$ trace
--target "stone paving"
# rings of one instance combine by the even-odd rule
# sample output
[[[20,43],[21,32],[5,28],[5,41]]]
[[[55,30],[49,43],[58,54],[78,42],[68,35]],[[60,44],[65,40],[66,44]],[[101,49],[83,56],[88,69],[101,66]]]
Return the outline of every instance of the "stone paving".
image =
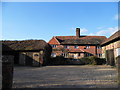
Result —
[[[64,66],[65,65],[61,66],[54,66],[36,67],[22,67],[18,66],[14,67],[14,73],[13,84],[13,88],[116,88],[118,87],[117,82],[117,69],[110,66],[103,65],[99,66],[85,65],[81,66],[75,65]]]

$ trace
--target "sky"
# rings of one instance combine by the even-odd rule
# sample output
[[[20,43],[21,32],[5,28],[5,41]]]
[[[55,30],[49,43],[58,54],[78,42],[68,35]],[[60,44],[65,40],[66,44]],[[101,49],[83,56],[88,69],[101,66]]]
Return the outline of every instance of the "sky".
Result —
[[[81,35],[85,35],[102,36],[110,37],[112,34],[118,30],[118,3],[116,2],[3,2],[2,5],[2,40],[19,40],[38,39],[36,40],[42,39],[46,41],[47,42],[54,36],[72,36],[76,35],[76,28],[80,28],[81,32]]]

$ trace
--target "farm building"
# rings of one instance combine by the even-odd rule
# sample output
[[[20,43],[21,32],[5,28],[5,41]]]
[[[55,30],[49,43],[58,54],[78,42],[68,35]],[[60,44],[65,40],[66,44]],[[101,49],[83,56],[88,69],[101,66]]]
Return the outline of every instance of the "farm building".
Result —
[[[2,41],[2,53],[3,57],[5,55],[13,55],[14,57],[14,64],[22,65],[33,66],[37,66],[46,65],[48,60],[50,59],[50,57],[52,50],[51,46],[49,44],[42,40],[24,40],[22,41]]]
[[[102,48],[102,57],[107,59],[107,64],[112,65],[112,66],[117,65],[117,63],[116,56],[117,58],[120,54],[120,30],[119,30],[111,36],[105,41],[101,44]]]
[[[102,50],[100,44],[107,39],[105,36],[86,36],[80,35],[80,28],[76,28],[76,36],[55,36],[48,42],[52,47],[53,51],[52,49],[52,57],[60,56],[64,56],[66,58],[71,58],[78,59],[84,57],[94,56],[101,57],[102,55]]]

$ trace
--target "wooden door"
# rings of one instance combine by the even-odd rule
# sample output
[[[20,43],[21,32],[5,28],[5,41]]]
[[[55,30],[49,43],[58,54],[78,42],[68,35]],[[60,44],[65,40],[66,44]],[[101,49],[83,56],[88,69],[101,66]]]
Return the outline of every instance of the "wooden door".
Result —
[[[19,64],[21,65],[25,65],[26,57],[26,53],[22,52],[19,54]]]

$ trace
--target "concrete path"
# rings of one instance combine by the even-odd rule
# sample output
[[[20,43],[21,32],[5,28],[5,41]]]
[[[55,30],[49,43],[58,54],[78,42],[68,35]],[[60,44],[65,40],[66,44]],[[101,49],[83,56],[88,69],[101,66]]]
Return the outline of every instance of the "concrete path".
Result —
[[[36,67],[20,67],[16,66],[14,69],[14,79],[13,88],[116,88],[118,87],[117,82],[117,72],[116,68],[111,68],[111,66],[104,66],[106,65],[100,66],[95,66],[87,65],[79,66],[75,65],[71,65],[67,66],[54,66]]]

